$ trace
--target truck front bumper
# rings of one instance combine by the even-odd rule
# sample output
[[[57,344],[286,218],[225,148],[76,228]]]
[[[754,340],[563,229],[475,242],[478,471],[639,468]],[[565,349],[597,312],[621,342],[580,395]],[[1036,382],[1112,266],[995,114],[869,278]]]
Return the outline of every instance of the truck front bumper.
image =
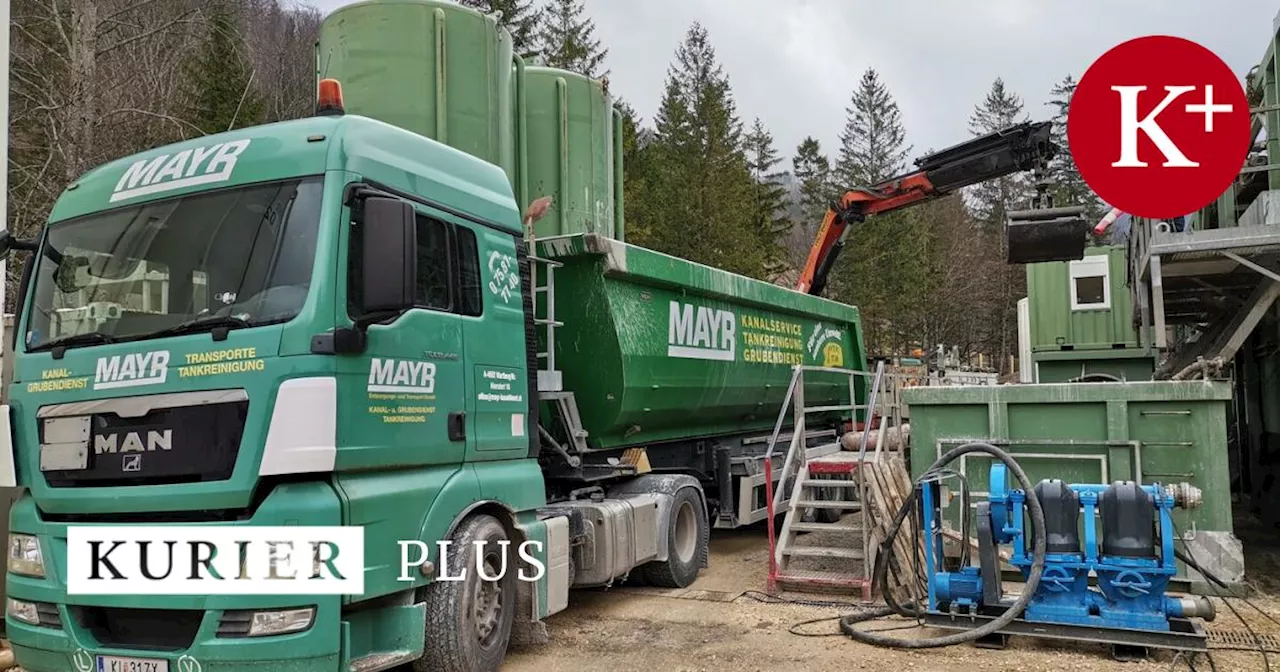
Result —
[[[346,631],[341,619],[342,595],[276,596],[240,595],[179,596],[99,595],[67,595],[66,524],[43,520],[29,493],[11,507],[11,532],[37,536],[44,556],[45,578],[6,573],[7,598],[35,604],[39,626],[14,618],[6,606],[5,626],[18,664],[27,672],[98,672],[98,656],[114,656],[168,663],[141,668],[139,672],[226,672],[248,670],[334,672],[341,669]],[[281,484],[261,503],[250,520],[209,525],[340,525],[339,501],[327,483]],[[251,612],[309,608],[315,609],[310,626],[303,631],[282,635],[247,636]]]

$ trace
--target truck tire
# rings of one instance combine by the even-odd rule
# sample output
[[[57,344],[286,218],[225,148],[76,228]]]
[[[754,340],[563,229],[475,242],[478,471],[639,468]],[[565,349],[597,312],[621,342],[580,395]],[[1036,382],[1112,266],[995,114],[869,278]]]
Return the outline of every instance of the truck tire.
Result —
[[[448,563],[449,576],[465,576],[463,581],[435,581],[426,588],[426,629],[424,655],[413,664],[415,672],[496,672],[504,659],[512,630],[516,598],[516,570],[512,558],[507,557],[506,570],[497,581],[485,581],[477,570],[475,541],[484,541],[483,564],[486,576],[494,576],[503,565],[503,554],[510,551],[498,543],[509,539],[506,531],[498,520],[488,515],[477,515],[465,520],[452,535]]]
[[[695,489],[686,487],[676,491],[667,524],[668,546],[667,560],[648,563],[641,567],[644,578],[650,585],[669,588],[683,588],[693,583],[698,576],[708,537],[706,515],[701,499]]]

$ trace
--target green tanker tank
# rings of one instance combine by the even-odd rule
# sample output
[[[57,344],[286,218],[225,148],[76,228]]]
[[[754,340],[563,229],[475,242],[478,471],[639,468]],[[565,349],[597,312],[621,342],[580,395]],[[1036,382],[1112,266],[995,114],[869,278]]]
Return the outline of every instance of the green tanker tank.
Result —
[[[511,35],[499,27],[496,18],[447,2],[426,2],[418,0],[371,0],[349,4],[331,13],[322,24],[317,44],[316,71],[318,79],[334,78],[342,83],[348,113],[374,118],[451,146],[502,167],[510,179],[518,180],[513,99],[516,93],[513,71],[513,48]]]

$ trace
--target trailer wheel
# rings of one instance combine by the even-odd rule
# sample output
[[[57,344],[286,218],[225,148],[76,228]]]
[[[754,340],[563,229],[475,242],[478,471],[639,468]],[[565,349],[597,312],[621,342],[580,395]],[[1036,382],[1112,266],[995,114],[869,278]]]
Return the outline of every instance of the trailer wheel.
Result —
[[[449,576],[464,576],[462,581],[435,581],[426,588],[427,627],[424,655],[413,664],[415,672],[486,672],[498,670],[505,656],[512,629],[516,598],[515,573],[507,554],[509,547],[500,544],[509,538],[500,522],[492,516],[478,515],[464,521],[452,535],[448,563]],[[485,576],[499,576],[497,581],[482,579],[476,567],[483,567]],[[480,563],[476,559],[478,541],[485,543]]]
[[[708,539],[706,514],[699,496],[693,488],[685,487],[675,493],[667,528],[668,540],[668,560],[647,563],[641,569],[648,583],[655,586],[671,588],[685,588],[696,580]]]

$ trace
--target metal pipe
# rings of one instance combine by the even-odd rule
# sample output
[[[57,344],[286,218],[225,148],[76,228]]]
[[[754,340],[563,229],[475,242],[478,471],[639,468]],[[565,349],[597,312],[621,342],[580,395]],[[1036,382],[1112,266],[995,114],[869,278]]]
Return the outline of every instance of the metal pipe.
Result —
[[[442,7],[434,10],[436,41],[436,129],[436,141],[447,144],[447,123],[446,104],[447,100],[446,27],[446,15]]]
[[[515,186],[517,193],[517,201],[520,208],[527,208],[531,201],[529,194],[527,116],[526,63],[524,58],[519,54],[514,54],[516,69],[516,121],[517,181]]]
[[[1034,221],[1081,215],[1085,212],[1085,206],[1065,206],[1061,207],[1013,211],[1009,211],[1007,215],[1009,219],[1028,221]]]
[[[624,121],[621,111],[615,107],[612,109],[614,130],[614,178],[613,182],[614,194],[614,203],[615,239],[621,242],[625,242],[625,228],[624,191],[625,179],[623,155],[624,151]]]
[[[554,206],[558,211],[559,226],[556,235],[569,233],[568,229],[568,205],[567,196],[569,188],[569,160],[570,156],[569,145],[569,114],[567,96],[567,81],[562,77],[558,77],[556,82],[560,160],[558,168],[559,182],[556,192],[556,201]]]

